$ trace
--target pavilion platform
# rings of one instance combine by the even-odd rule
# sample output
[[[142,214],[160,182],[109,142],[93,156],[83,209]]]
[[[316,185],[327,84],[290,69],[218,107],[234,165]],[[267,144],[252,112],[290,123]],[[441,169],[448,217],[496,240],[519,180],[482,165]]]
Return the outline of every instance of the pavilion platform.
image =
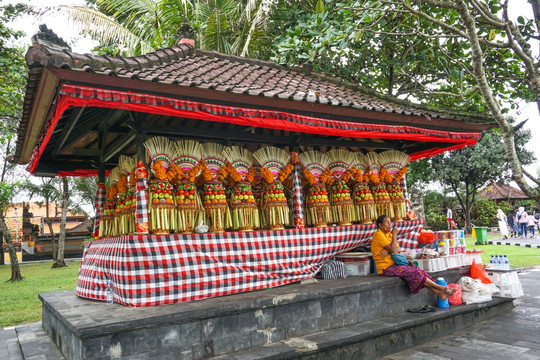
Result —
[[[298,359],[316,359],[375,358],[409,348],[498,315],[513,307],[513,299],[497,298],[487,303],[453,306],[446,310],[439,309],[428,313],[410,313],[405,310],[429,304],[436,305],[436,297],[426,289],[413,296],[402,279],[386,278],[372,274],[367,276],[335,280],[306,281],[269,289],[168,305],[135,308],[80,298],[73,291],[39,294],[43,305],[42,326],[67,359]],[[433,277],[442,276],[449,282],[455,282],[462,276],[469,275],[469,266],[432,273]]]

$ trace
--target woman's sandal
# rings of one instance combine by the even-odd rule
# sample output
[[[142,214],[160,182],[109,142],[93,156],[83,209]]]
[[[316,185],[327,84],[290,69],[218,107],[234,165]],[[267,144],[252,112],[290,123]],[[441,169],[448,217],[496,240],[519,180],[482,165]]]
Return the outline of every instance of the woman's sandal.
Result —
[[[407,309],[408,312],[415,313],[425,313],[435,311],[435,309],[433,306],[429,305],[425,305],[417,308]]]

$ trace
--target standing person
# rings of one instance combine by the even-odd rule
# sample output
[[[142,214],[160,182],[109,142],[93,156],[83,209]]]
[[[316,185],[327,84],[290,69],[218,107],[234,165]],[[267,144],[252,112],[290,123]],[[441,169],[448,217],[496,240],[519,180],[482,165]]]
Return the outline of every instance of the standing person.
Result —
[[[497,215],[498,225],[501,235],[504,239],[508,239],[508,233],[507,218],[503,211],[499,208],[497,211]]]
[[[378,229],[373,235],[371,246],[372,255],[376,264],[377,274],[389,277],[396,276],[400,277],[406,281],[412,293],[415,294],[424,287],[432,291],[443,301],[454,294],[455,290],[435,283],[430,275],[426,272],[415,266],[409,261],[409,265],[396,265],[390,254],[395,253],[400,254],[400,248],[397,239],[398,231],[396,227],[392,227],[392,221],[387,215],[382,215],[377,218],[376,223]]]
[[[527,221],[528,229],[530,234],[530,238],[535,238],[535,231],[536,221],[534,215],[533,216],[532,214],[527,216]]]
[[[523,211],[522,211],[518,214],[519,218],[520,234],[520,238],[528,237],[527,236],[528,217],[528,213],[525,211],[524,210],[524,208],[520,207],[520,210],[523,209]]]
[[[449,206],[446,206],[447,212],[447,220],[448,230],[452,229],[457,228],[456,224],[454,223],[452,210],[451,210]]]
[[[516,220],[516,211],[513,209],[511,209],[507,217],[507,221],[510,235],[510,237],[517,237],[518,235],[518,224]]]
[[[539,234],[540,234],[540,212],[539,208],[535,208],[534,213],[534,218],[536,222]]]

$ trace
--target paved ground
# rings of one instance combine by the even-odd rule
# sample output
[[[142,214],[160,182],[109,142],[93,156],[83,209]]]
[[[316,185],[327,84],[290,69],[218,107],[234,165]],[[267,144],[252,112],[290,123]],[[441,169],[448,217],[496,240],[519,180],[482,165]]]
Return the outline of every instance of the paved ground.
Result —
[[[516,237],[509,237],[508,239],[498,238],[488,239],[487,242],[488,245],[506,245],[519,246],[533,248],[540,248],[540,234],[536,233],[535,238],[526,237],[528,238],[522,237],[524,238]]]
[[[426,359],[444,360],[449,359],[510,359],[514,360],[529,359],[540,359],[540,285],[540,267],[533,269],[529,269],[519,274],[520,279],[525,295],[515,300],[516,307],[510,311],[472,327],[448,335],[431,342],[397,353],[384,357],[385,360]]]

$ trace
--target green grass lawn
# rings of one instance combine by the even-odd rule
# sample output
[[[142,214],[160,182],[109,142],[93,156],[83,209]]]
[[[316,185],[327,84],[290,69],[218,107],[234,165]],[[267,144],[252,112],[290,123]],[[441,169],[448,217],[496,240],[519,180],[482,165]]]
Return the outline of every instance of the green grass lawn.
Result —
[[[40,321],[42,316],[41,302],[38,298],[38,293],[43,293],[67,290],[75,290],[80,261],[76,261],[72,262],[66,259],[67,267],[64,268],[52,269],[52,261],[36,263],[20,264],[21,273],[24,278],[23,281],[12,283],[9,280],[11,276],[11,269],[10,265],[0,265],[0,328]]]
[[[491,255],[507,255],[509,259],[511,268],[517,268],[537,266],[540,265],[540,249],[528,248],[520,246],[498,245],[475,245],[476,239],[471,237],[465,237],[467,249],[474,248],[483,249],[482,258],[483,264],[489,264]],[[496,238],[500,238],[500,235],[488,235],[488,239]]]

